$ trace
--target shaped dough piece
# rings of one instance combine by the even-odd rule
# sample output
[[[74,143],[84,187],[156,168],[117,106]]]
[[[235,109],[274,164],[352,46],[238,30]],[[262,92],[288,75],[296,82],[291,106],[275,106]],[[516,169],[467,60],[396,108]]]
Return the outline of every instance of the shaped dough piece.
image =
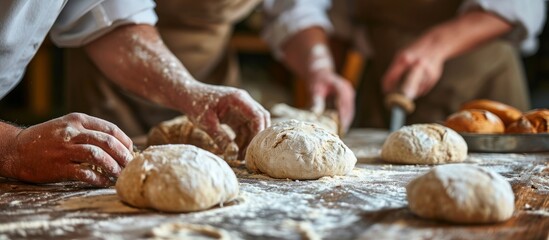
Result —
[[[407,197],[411,211],[421,217],[429,219],[442,220],[459,223],[489,223],[505,221],[512,216],[514,209],[514,195],[511,186],[503,177],[496,173],[476,166],[463,164],[451,164],[436,167],[424,175],[417,178],[410,182],[406,187]]]
[[[246,159],[246,166],[250,171],[264,173],[273,178],[306,179],[317,179],[324,176],[345,175],[353,169],[357,160],[353,153],[339,138],[339,137],[312,123],[293,120],[289,120],[275,124],[261,132],[253,138],[247,150]]]
[[[385,161],[393,163],[414,164],[437,164],[461,162],[466,159],[468,149],[465,140],[457,133],[451,129],[438,124],[416,124],[414,125],[406,126],[390,134],[383,144],[381,154],[381,158]]]
[[[238,182],[234,173],[227,163],[215,155],[209,152],[191,145],[182,145],[162,145],[149,147],[131,161],[122,172],[116,184],[117,193],[122,201],[139,208],[150,208],[170,212],[187,212],[204,210],[234,199],[238,196],[239,190]]]
[[[203,130],[197,126],[194,125],[187,116],[181,116],[170,120],[162,122],[150,130],[148,134],[147,141],[148,146],[154,145],[173,144],[188,144],[193,145],[213,153],[221,157],[227,161],[233,161],[237,159],[238,153],[238,146],[233,142],[227,146],[226,150],[221,150],[210,136]],[[225,132],[234,139],[234,134],[228,125],[221,125]]]

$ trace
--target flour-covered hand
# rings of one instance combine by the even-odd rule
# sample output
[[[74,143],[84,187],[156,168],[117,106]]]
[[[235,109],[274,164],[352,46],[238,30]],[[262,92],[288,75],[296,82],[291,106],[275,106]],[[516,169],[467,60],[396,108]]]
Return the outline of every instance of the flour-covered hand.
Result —
[[[349,128],[354,116],[355,106],[354,101],[355,91],[351,83],[330,70],[318,71],[309,76],[309,92],[311,93],[312,111],[318,113],[323,113],[328,96],[334,96],[334,104],[339,114],[340,120],[344,130],[347,131]]]
[[[113,184],[109,177],[118,177],[122,169],[132,159],[132,141],[115,125],[106,121],[80,113],[72,113],[59,118],[24,129],[19,132],[4,164],[8,166],[9,172],[8,176],[19,180],[36,183],[46,183],[73,180],[85,182],[98,186],[107,186]],[[102,169],[102,173],[97,170]]]
[[[270,113],[257,102],[244,90],[228,87],[210,85],[197,82],[188,90],[190,97],[187,108],[184,112],[188,115],[191,120],[211,136],[221,149],[226,149],[232,141],[231,137],[222,129],[221,124],[226,124],[232,128],[236,135],[235,141],[239,148],[240,159],[243,159],[247,147],[253,137],[258,133],[270,125]]]

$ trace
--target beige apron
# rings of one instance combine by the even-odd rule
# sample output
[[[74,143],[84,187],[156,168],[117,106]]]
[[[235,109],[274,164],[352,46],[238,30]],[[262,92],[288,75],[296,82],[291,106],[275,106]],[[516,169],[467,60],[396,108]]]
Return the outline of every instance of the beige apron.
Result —
[[[351,3],[355,5],[353,16],[354,21],[364,25],[374,53],[373,57],[370,61],[358,90],[356,116],[354,125],[362,127],[387,127],[390,119],[389,113],[383,105],[383,96],[381,88],[381,79],[396,52],[417,38],[420,34],[436,24],[449,20],[457,15],[461,0],[356,0]],[[481,46],[467,53],[445,62],[443,74],[440,80],[430,93],[416,100],[417,111],[407,117],[407,124],[433,122],[441,122],[450,114],[458,110],[460,105],[466,101],[479,98],[487,98],[503,102],[524,110],[529,108],[528,94],[525,79],[516,50],[505,42],[498,40]]]
[[[227,51],[227,44],[232,33],[233,24],[245,16],[259,4],[259,0],[163,0],[157,2],[156,10],[159,20],[157,27],[164,41],[168,47],[182,62],[196,79],[207,83],[237,86],[239,77],[238,66],[235,54]],[[106,120],[115,123],[127,134],[132,137],[145,134],[153,126],[162,121],[176,117],[179,113],[150,103],[124,91],[106,79],[86,56],[82,49],[68,49],[65,55],[66,69],[68,110],[72,112],[83,112]]]

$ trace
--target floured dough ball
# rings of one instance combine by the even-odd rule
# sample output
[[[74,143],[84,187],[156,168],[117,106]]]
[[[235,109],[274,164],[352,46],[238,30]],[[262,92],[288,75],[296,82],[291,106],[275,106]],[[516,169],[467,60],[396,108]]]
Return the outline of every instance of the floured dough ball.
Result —
[[[234,199],[238,196],[239,188],[237,179],[233,171],[222,159],[209,152],[191,145],[162,145],[149,147],[131,161],[122,172],[116,184],[117,193],[121,200],[133,206],[143,208],[150,208],[170,212],[186,212],[204,210]]]
[[[491,223],[504,221],[508,219],[512,216],[514,209],[514,195],[511,186],[503,177],[496,173],[476,166],[461,164],[453,164],[449,165],[437,166],[427,173],[411,181],[406,187],[407,197],[411,211],[421,217],[431,219],[448,221],[458,223]]]
[[[406,126],[390,134],[383,144],[381,154],[381,158],[387,162],[409,164],[437,164],[461,162],[467,157],[467,145],[464,139],[457,133],[451,129],[438,124],[417,124]]]
[[[261,132],[253,138],[247,150],[246,157],[246,166],[250,171],[264,173],[274,178],[305,179],[317,179],[324,176],[345,175],[353,169],[357,160],[353,153],[339,138],[339,137],[312,123],[293,120],[289,120],[275,124]]]

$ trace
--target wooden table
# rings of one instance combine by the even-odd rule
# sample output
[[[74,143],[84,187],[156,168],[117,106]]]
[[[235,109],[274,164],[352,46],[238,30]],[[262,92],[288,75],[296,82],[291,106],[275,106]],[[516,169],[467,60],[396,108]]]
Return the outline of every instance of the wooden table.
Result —
[[[525,154],[469,154],[467,162],[495,170],[511,182],[516,196],[515,213],[512,219],[503,223],[484,225],[460,225],[424,220],[413,215],[407,207],[404,186],[412,179],[428,170],[432,166],[418,165],[393,165],[382,162],[379,158],[380,148],[387,132],[372,130],[353,130],[344,140],[359,158],[359,163],[350,175],[341,177],[327,177],[312,181],[275,180],[261,175],[250,174],[244,169],[234,169],[240,179],[241,197],[231,204],[201,212],[181,214],[170,214],[131,208],[118,201],[114,188],[99,189],[76,183],[68,183],[44,185],[31,185],[0,178],[0,239],[21,238],[61,239],[67,238],[122,239],[147,237],[152,228],[164,223],[181,222],[207,225],[226,230],[233,239],[314,239],[316,235],[326,239],[548,239],[549,229],[549,153]]]

